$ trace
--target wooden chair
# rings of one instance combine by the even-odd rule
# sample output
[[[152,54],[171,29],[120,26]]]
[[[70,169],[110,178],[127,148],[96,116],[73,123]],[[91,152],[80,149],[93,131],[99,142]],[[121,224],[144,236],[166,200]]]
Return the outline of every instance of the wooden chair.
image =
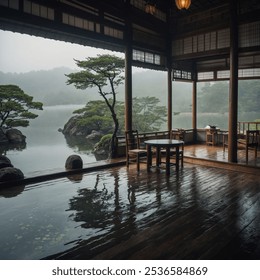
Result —
[[[131,131],[127,131],[125,132],[126,144],[126,164],[128,168],[131,162],[136,162],[137,166],[137,171],[140,171],[140,163],[143,162],[147,163],[147,150],[145,149],[141,149],[140,146],[140,139],[137,130],[133,130]]]
[[[244,139],[238,139],[238,144],[241,146],[245,147],[246,151],[246,162],[248,162],[248,153],[249,149],[253,149],[255,152],[255,158],[257,158],[257,154],[259,139],[259,130],[247,130],[246,133],[246,138]]]
[[[174,131],[170,131],[170,139],[173,139],[180,140],[184,141],[185,133],[185,131],[183,130],[179,130],[180,132],[180,134],[178,135],[175,134]],[[184,150],[184,144],[182,144],[179,148],[179,158],[181,162],[181,167],[183,167]],[[172,151],[171,152],[171,158],[176,158],[176,151],[174,150]]]
[[[171,130],[170,133],[170,138],[173,139],[185,141],[185,130],[183,129],[177,129],[175,130]]]
[[[223,149],[223,153],[225,153],[226,146],[228,149],[228,131],[222,131],[218,134],[221,135],[222,135],[222,141]]]

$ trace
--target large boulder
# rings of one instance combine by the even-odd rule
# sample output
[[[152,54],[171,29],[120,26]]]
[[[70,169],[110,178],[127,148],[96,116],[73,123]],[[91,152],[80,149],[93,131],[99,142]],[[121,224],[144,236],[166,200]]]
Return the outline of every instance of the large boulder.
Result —
[[[3,155],[0,155],[0,169],[7,167],[13,167],[13,165],[11,163],[10,159]]]
[[[72,169],[81,169],[83,166],[83,162],[80,156],[78,155],[70,155],[67,159],[65,164],[65,168],[69,170]]]
[[[85,136],[91,133],[92,129],[93,128],[87,128],[89,127],[79,125],[79,123],[78,122],[80,117],[78,116],[74,116],[69,119],[69,120],[64,126],[63,130],[62,131],[64,135],[69,136]]]
[[[8,144],[9,141],[7,137],[6,136],[6,131],[2,128],[0,128],[0,144]]]
[[[6,130],[6,136],[10,143],[24,143],[26,138],[26,136],[24,136],[20,130],[13,128],[9,128],[11,129]]]
[[[103,135],[101,132],[94,130],[92,130],[91,134],[87,135],[86,138],[86,139],[91,140],[97,140],[99,141]]]
[[[103,135],[108,133],[111,129],[110,127],[105,130],[100,130],[99,132],[99,128],[96,122],[88,123],[88,125],[84,125],[84,118],[81,116],[72,116],[67,122],[64,126],[62,130],[60,127],[59,131],[63,133],[66,136],[81,136],[88,137],[89,140],[94,140],[98,139],[99,140]]]
[[[0,170],[0,182],[6,182],[18,180],[24,179],[24,175],[21,170],[13,167],[6,167],[1,169]]]
[[[101,160],[105,160],[109,158],[110,157],[111,147],[111,139],[112,135],[110,134],[106,134],[108,135],[103,136],[100,140],[94,147],[94,148],[93,152],[97,161]]]

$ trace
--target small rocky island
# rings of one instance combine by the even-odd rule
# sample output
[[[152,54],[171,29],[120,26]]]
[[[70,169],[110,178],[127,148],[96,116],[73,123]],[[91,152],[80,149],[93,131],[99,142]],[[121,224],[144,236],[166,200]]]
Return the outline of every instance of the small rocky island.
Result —
[[[21,170],[14,167],[9,158],[8,158],[4,155],[0,155],[0,183],[5,182],[16,180],[24,179],[24,175]],[[20,130],[13,128],[5,128],[1,127],[0,130],[0,145],[21,144],[26,144],[26,136],[24,136]]]
[[[96,124],[90,125],[82,125],[80,121],[81,117],[82,116],[74,116],[69,119],[67,123],[65,124],[63,129],[60,128],[59,131],[63,133],[66,138],[71,138],[69,137],[76,138],[83,138],[89,141],[93,142],[93,152],[97,160],[103,160],[108,158],[109,154],[111,134],[110,133],[111,128],[108,128],[106,131],[102,130],[97,130]]]

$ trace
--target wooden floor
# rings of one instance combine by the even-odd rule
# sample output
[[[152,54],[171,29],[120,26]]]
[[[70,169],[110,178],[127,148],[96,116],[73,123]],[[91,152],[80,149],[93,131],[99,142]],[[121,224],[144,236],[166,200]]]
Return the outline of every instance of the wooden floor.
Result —
[[[185,156],[197,158],[207,159],[210,160],[224,162],[228,162],[228,152],[227,147],[224,152],[223,148],[220,144],[220,146],[213,146],[201,144],[197,144],[199,145],[191,145],[185,146]],[[246,156],[245,149],[238,149],[237,156],[238,164],[256,167],[260,167],[260,151],[258,151],[258,156],[259,157],[255,158],[253,150],[250,150],[248,156],[248,162],[246,162]]]
[[[84,241],[76,247],[63,253],[49,257],[56,259],[199,259],[260,259],[260,173],[250,174],[221,168],[211,167],[210,164],[198,165],[185,162],[183,169],[176,173],[173,168],[171,175],[167,176],[164,170],[153,170],[147,174],[145,165],[141,164],[141,170],[138,174],[134,164],[128,170],[125,166],[113,168],[113,174],[117,174],[117,182],[119,182],[119,191],[115,186],[115,193],[120,192],[120,188],[127,190],[128,202],[124,205],[115,202],[115,224],[112,230],[104,236],[94,237],[90,240]],[[218,151],[210,153],[213,148],[204,146],[205,149],[185,148],[185,154],[203,154],[212,160],[214,156],[221,157]],[[121,217],[128,217],[124,221]]]

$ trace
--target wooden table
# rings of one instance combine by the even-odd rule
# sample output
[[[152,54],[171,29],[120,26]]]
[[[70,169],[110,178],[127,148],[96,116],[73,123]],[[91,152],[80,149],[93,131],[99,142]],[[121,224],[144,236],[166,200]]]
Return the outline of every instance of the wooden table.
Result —
[[[156,166],[159,167],[160,150],[163,148],[166,150],[166,174],[169,175],[170,173],[170,164],[171,166],[170,159],[171,149],[176,149],[176,171],[180,170],[179,169],[179,147],[183,145],[185,143],[184,142],[180,140],[170,139],[152,139],[154,140],[149,140],[145,141],[145,142],[147,149],[147,171],[149,172],[152,165],[152,147],[156,147]]]

